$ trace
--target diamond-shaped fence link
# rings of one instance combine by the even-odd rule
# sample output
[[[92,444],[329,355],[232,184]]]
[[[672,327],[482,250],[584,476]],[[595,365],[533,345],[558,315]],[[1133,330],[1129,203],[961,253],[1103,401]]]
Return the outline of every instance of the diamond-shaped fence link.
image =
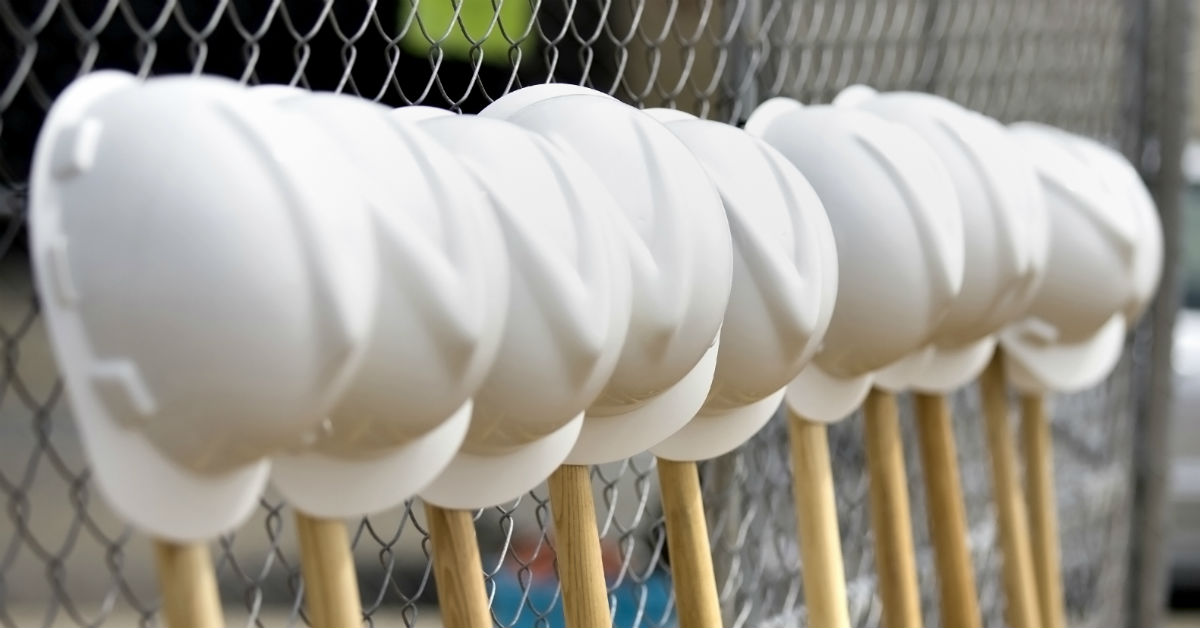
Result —
[[[1120,0],[389,0],[0,0],[0,335],[4,358],[0,384],[0,494],[0,625],[158,625],[150,541],[119,521],[93,491],[31,287],[24,229],[26,186],[32,147],[47,107],[71,80],[93,70],[115,67],[140,74],[211,73],[250,83],[282,83],[349,93],[395,106],[423,104],[471,113],[520,85],[551,81],[585,84],[637,105],[674,107],[736,124],[759,102],[776,94],[822,103],[851,83],[935,92],[1004,120],[1040,120],[1126,146],[1142,129],[1134,113],[1140,94],[1133,3]],[[1068,612],[1077,625],[1111,625],[1121,615],[1127,563],[1134,396],[1146,353],[1131,349],[1115,374],[1093,391],[1058,399],[1053,423]],[[742,449],[701,467],[726,626],[794,626],[805,621],[784,428],[778,419]],[[641,457],[593,470],[593,478],[616,626],[672,626],[675,618],[653,458]],[[562,625],[547,492],[544,486],[513,503],[481,511],[476,520],[496,625],[509,627]],[[288,506],[269,494],[251,524],[213,544],[227,619],[233,625],[305,625],[295,529]],[[366,620],[370,625],[438,625],[423,510],[411,504],[351,526]],[[855,415],[829,432],[853,623],[877,626],[880,612],[875,583],[860,417]],[[977,389],[971,387],[954,397],[955,421],[974,559],[986,625],[1003,625],[998,553]],[[926,623],[937,626],[937,607],[919,464],[912,438],[908,438],[908,465]]]

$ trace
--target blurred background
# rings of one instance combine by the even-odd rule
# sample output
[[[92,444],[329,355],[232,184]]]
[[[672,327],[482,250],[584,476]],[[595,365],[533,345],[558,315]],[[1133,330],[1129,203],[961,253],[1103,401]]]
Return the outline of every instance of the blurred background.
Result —
[[[95,69],[120,68],[143,76],[192,72],[350,93],[395,106],[424,104],[472,113],[511,89],[548,80],[589,85],[638,106],[666,106],[737,124],[761,101],[779,94],[824,103],[849,84],[938,93],[1006,122],[1035,119],[1101,139],[1121,149],[1141,171],[1159,204],[1166,237],[1164,286],[1113,375],[1094,390],[1058,398],[1052,419],[1068,613],[1074,626],[1200,626],[1200,246],[1200,103],[1193,0],[419,0],[0,0],[0,502],[0,626],[159,625],[150,541],[118,521],[93,490],[31,288],[24,218],[30,153],[46,109],[70,80]],[[795,626],[805,621],[783,425],[777,420],[744,448],[701,467],[726,626]],[[646,456],[595,469],[593,479],[617,627],[675,625],[653,459]],[[545,487],[511,504],[481,511],[476,519],[496,622],[503,627],[562,625]],[[213,544],[229,625],[305,625],[295,532],[288,505],[268,493],[250,524]],[[438,621],[421,506],[409,506],[352,524],[364,610],[371,625],[437,626]],[[830,431],[853,621],[860,626],[878,625],[860,418],[855,416]],[[1005,625],[978,392],[969,387],[954,398],[972,548],[986,625]],[[927,622],[938,625],[933,568],[924,516],[913,519]],[[914,515],[923,511],[919,460],[912,437],[907,442]]]

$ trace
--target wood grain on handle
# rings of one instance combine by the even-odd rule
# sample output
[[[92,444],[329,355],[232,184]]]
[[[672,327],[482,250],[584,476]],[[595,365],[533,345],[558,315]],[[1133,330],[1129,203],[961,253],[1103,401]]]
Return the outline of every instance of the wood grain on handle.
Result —
[[[426,503],[425,510],[431,543],[432,561],[441,619],[444,626],[464,628],[491,628],[493,624],[489,601],[485,586],[483,571],[472,511],[445,509]]]
[[[1001,353],[998,349],[996,354],[980,378],[979,382],[985,418],[987,440],[991,458],[992,480],[1002,560],[1002,576],[1006,597],[1006,621],[1011,628],[1041,628],[1033,569],[1026,508],[1018,478],[1017,462],[1009,418],[1009,412]]]
[[[611,628],[612,623],[591,485],[589,467],[563,464],[549,478],[550,499],[555,531],[556,562],[561,586],[567,628]]]
[[[965,507],[958,467],[957,452],[949,403],[943,395],[914,394],[916,421],[927,504],[927,518],[936,564],[942,625],[958,628],[980,628],[982,622],[968,541]]]
[[[310,623],[315,628],[354,628],[362,625],[363,620],[356,573],[346,525],[343,521],[312,517],[297,511],[296,520],[300,545],[301,569],[304,580],[306,605]]]
[[[691,628],[722,628],[722,620],[696,462],[680,462],[659,458],[657,464],[666,528],[667,538],[679,625]]]
[[[825,628],[850,628],[844,569],[827,436],[826,425],[810,421],[789,412],[788,422],[793,474],[792,482],[804,589],[804,599],[810,625]]]
[[[1066,628],[1066,623],[1060,557],[1060,543],[1058,529],[1051,429],[1043,398],[1039,395],[1025,395],[1021,397],[1022,415],[1021,429],[1026,467],[1027,497],[1029,501],[1032,539],[1033,566],[1036,580],[1040,617],[1045,628]]]
[[[875,541],[875,556],[883,609],[883,626],[890,628],[921,628],[922,621],[915,560],[907,480],[896,400],[892,394],[873,388],[864,403],[866,451],[869,475],[870,512]]]
[[[207,545],[203,543],[193,543],[181,544],[157,539],[154,544],[157,572],[162,598],[162,614],[167,628],[224,628],[223,616],[212,559]]]

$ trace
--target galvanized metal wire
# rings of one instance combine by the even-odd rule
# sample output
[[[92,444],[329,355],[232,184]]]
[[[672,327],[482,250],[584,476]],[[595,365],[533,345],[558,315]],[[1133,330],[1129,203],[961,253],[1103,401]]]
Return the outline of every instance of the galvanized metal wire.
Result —
[[[29,276],[23,219],[31,149],[47,107],[71,79],[101,68],[120,68],[145,76],[174,73],[217,73],[248,83],[282,83],[353,94],[395,106],[423,104],[471,113],[518,86],[548,81],[582,83],[641,106],[674,107],[735,124],[765,98],[781,94],[823,103],[852,83],[939,93],[1005,121],[1037,119],[1126,146],[1142,131],[1136,101],[1145,98],[1136,63],[1141,54],[1130,3],[1120,0],[366,0],[334,2],[222,0],[0,0],[0,336],[4,358],[0,384],[0,625],[156,625],[159,621],[148,539],[124,526],[95,494],[54,366]],[[1095,390],[1057,400],[1054,426],[1068,609],[1076,625],[1103,625],[1123,611],[1133,435],[1130,398],[1144,385],[1145,352],[1131,351],[1113,377]],[[794,626],[804,618],[783,425],[777,420],[746,446],[701,468],[726,626]],[[593,479],[615,615],[619,626],[670,626],[675,622],[653,458],[641,457],[594,470]],[[511,504],[481,511],[476,519],[496,625],[507,627],[562,625],[545,487]],[[252,524],[212,544],[230,624],[305,625],[296,538],[287,504],[268,495]],[[410,505],[352,526],[366,622],[372,625],[437,625],[423,509]],[[830,430],[853,623],[878,624],[860,416]],[[955,397],[956,427],[977,576],[987,625],[1003,625],[994,527],[977,392],[969,388]],[[927,624],[936,625],[937,613],[918,459],[909,438],[908,466]],[[518,4],[533,21],[503,17]],[[439,4],[450,19],[431,19],[429,6]]]

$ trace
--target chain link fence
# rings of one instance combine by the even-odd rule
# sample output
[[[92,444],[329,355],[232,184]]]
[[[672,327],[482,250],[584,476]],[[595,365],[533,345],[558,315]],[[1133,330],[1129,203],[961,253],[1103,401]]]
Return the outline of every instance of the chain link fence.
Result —
[[[764,99],[779,94],[822,103],[852,83],[938,93],[1005,121],[1040,120],[1127,147],[1141,147],[1145,24],[1139,3],[1117,0],[346,0],[0,0],[0,339],[4,350],[0,386],[0,625],[158,625],[150,541],[124,526],[94,494],[52,360],[30,281],[24,230],[26,180],[34,140],[47,107],[71,79],[98,68],[121,68],[144,76],[173,73],[217,73],[249,83],[283,83],[355,94],[395,106],[421,103],[471,113],[518,86],[547,81],[583,83],[637,105],[674,107],[735,124]],[[1145,387],[1150,332],[1135,337],[1114,376],[1093,391],[1058,399],[1053,423],[1068,612],[1077,626],[1114,625],[1125,610],[1131,516],[1135,402]],[[726,626],[795,626],[804,622],[784,425],[777,420],[739,451],[703,465],[702,476]],[[645,457],[594,469],[593,479],[616,626],[672,626],[675,620],[653,458]],[[477,526],[496,624],[507,627],[562,625],[545,487],[511,504],[479,512]],[[229,624],[305,625],[295,530],[287,504],[268,494],[255,518],[241,530],[213,544]],[[411,505],[351,526],[367,623],[373,625],[439,626],[422,508]],[[879,624],[860,417],[855,415],[829,431],[854,625]],[[986,625],[1003,626],[999,562],[977,389],[955,395],[954,410],[972,548]],[[934,576],[914,439],[908,438],[907,457],[926,622],[937,626]]]

